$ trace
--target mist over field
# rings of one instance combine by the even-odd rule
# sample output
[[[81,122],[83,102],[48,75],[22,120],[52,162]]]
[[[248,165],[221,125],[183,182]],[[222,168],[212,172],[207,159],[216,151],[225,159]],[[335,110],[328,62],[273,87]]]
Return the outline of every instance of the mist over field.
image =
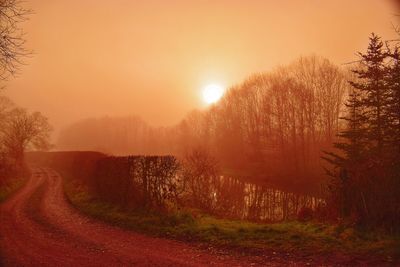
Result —
[[[368,36],[374,31],[387,41],[396,37],[391,24],[398,19],[393,15],[396,7],[390,0],[355,0],[323,1],[313,0],[308,2],[285,0],[277,4],[272,1],[254,1],[247,3],[225,0],[212,2],[175,0],[166,2],[154,0],[148,1],[87,1],[42,0],[26,2],[26,6],[34,11],[22,25],[26,38],[26,48],[34,53],[24,60],[25,65],[21,66],[18,76],[7,83],[6,94],[21,106],[47,114],[54,128],[53,139],[55,143],[60,130],[81,119],[120,116],[138,116],[154,127],[177,125],[192,109],[206,109],[207,105],[202,98],[202,91],[207,85],[216,83],[226,89],[241,83],[252,74],[271,71],[281,65],[287,65],[300,57],[315,54],[328,59],[338,66],[356,60],[355,52],[366,50]]]

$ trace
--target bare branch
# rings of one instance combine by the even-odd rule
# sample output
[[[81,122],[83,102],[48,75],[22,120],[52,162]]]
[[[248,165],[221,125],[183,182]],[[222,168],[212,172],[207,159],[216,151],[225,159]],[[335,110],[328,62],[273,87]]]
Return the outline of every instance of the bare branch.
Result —
[[[18,73],[20,67],[23,63],[22,58],[32,53],[25,48],[26,41],[24,37],[24,33],[20,26],[22,22],[27,20],[28,16],[32,11],[23,7],[24,2],[19,0],[0,0],[0,80],[7,80],[11,74],[12,76]]]

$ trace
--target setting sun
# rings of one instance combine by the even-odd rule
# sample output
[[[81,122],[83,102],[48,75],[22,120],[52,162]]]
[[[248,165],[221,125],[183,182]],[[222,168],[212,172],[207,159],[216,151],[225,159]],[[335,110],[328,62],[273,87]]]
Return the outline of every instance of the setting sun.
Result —
[[[203,100],[205,103],[210,104],[215,103],[222,97],[224,93],[224,89],[222,86],[215,84],[210,84],[205,87],[202,92]]]

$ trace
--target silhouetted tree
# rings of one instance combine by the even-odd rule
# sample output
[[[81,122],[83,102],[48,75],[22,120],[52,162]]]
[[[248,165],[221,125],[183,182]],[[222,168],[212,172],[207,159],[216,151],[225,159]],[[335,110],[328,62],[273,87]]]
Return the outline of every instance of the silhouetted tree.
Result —
[[[211,212],[216,201],[215,197],[216,193],[215,188],[219,178],[218,166],[216,161],[205,148],[199,147],[187,152],[183,162],[182,175],[185,191],[187,194],[186,198],[190,204],[195,207]]]
[[[364,162],[366,158],[367,145],[366,136],[366,117],[364,113],[365,111],[361,98],[361,93],[356,89],[352,89],[349,95],[349,98],[345,104],[348,111],[347,115],[341,118],[346,121],[345,127],[338,135],[341,141],[334,143],[334,147],[340,151],[340,153],[325,152],[325,156],[323,158],[334,166],[333,170],[326,168],[328,175],[333,178],[329,187],[331,197],[332,205],[336,205],[342,216],[349,216],[352,210],[352,200],[357,190],[356,185],[353,180],[358,168],[360,164]]]
[[[22,1],[18,0],[1,0],[0,3],[0,79],[4,80],[10,75],[15,74],[21,62],[21,57],[25,56],[30,53],[24,48],[25,42],[23,32],[20,27],[20,23],[25,20],[30,11],[22,6]]]
[[[325,178],[321,169],[320,153],[322,149],[330,149],[340,127],[339,117],[342,111],[345,93],[349,86],[347,83],[348,73],[326,59],[315,56],[299,58],[294,63],[271,72],[253,75],[240,84],[230,88],[219,102],[204,111],[192,111],[176,126],[165,128],[157,128],[151,127],[138,118],[110,118],[90,119],[74,124],[60,133],[59,147],[63,149],[76,150],[76,149],[97,150],[108,153],[125,154],[171,154],[181,157],[196,148],[203,147],[216,159],[227,173],[244,177],[257,182],[270,182],[282,188],[307,192],[319,193],[320,184]]]
[[[365,115],[368,120],[368,125],[366,137],[368,138],[372,146],[370,148],[373,152],[382,153],[383,146],[386,144],[386,131],[389,125],[387,108],[388,104],[389,91],[385,83],[385,75],[386,71],[385,64],[385,60],[387,57],[387,53],[383,51],[384,47],[380,37],[374,34],[372,34],[366,54],[360,53],[362,67],[352,71],[357,75],[358,81],[352,81],[350,82],[353,88],[362,92],[361,97],[362,106],[365,108]]]
[[[333,177],[331,187],[332,204],[339,210],[341,216],[350,218],[363,225],[393,229],[398,228],[397,223],[399,219],[400,204],[399,194],[400,182],[399,175],[400,167],[398,158],[399,122],[399,72],[397,48],[391,53],[389,47],[384,48],[383,43],[378,36],[372,34],[366,54],[359,53],[361,59],[359,67],[353,71],[356,75],[356,80],[351,81],[352,88],[347,105],[347,115],[343,118],[346,122],[346,127],[339,135],[341,141],[334,145],[340,151],[336,153],[327,153],[325,159],[334,165],[334,169],[327,172]]]
[[[24,154],[25,150],[30,148],[44,150],[50,148],[50,143],[49,143],[51,128],[46,117],[44,117],[40,112],[29,113],[25,110],[20,108],[16,108],[11,110],[6,119],[3,126],[0,130],[0,140],[4,151],[13,159],[18,166],[22,166],[24,162]]]
[[[386,82],[389,90],[388,99],[388,107],[389,131],[389,147],[395,149],[394,153],[398,159],[400,154],[400,52],[398,47],[396,47],[389,53],[392,63],[387,69]]]

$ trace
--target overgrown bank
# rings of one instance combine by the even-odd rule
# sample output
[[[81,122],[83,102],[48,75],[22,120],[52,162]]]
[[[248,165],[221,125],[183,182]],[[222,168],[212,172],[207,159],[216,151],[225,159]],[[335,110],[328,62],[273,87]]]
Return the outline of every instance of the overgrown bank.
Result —
[[[111,157],[97,152],[54,152],[46,154],[30,154],[32,160],[78,177],[80,182],[86,186],[91,194],[102,201],[125,209],[154,211],[158,213],[167,213],[171,211],[182,209],[197,209],[204,213],[224,218],[249,220],[255,222],[273,222],[285,220],[292,220],[301,215],[308,218],[322,213],[324,203],[322,199],[314,196],[297,194],[293,192],[281,190],[265,185],[246,183],[238,177],[230,177],[222,176],[212,157],[202,151],[195,150],[189,153],[188,157],[184,159],[178,159],[173,156],[143,156]]]
[[[126,210],[101,201],[90,195],[85,187],[77,179],[73,179],[69,173],[63,173],[65,180],[64,188],[67,197],[71,204],[84,214],[121,227],[152,235],[173,238],[188,241],[205,242],[213,245],[235,249],[239,248],[243,251],[254,252],[267,251],[275,253],[289,253],[300,257],[311,256],[333,257],[338,254],[350,257],[362,256],[366,259],[391,262],[400,259],[400,237],[391,237],[383,234],[362,232],[343,225],[331,225],[314,222],[305,222],[293,221],[281,223],[265,224],[258,224],[245,221],[220,219],[202,213],[197,210],[180,210],[173,213],[164,214]]]
[[[0,205],[20,189],[23,187],[27,180],[27,175],[20,175],[22,176],[17,176],[12,178],[4,179],[2,179],[2,183],[0,185]],[[1,247],[0,248],[0,266],[4,266],[2,261],[3,255]],[[0,235],[0,239],[2,238]]]

